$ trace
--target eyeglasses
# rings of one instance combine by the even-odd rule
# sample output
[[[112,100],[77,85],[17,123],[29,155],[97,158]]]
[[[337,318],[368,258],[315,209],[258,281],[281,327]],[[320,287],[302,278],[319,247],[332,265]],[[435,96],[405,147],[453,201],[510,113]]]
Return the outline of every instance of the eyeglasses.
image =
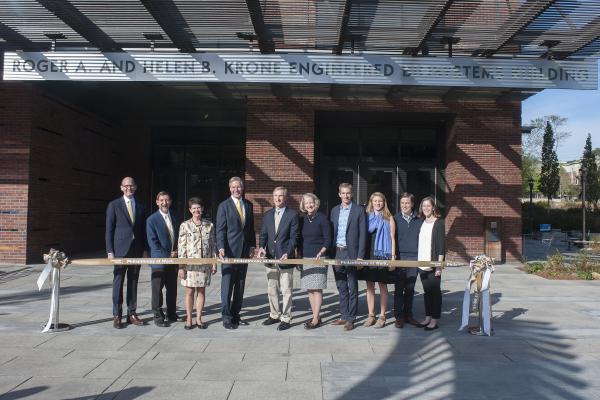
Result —
[[[126,188],[133,189],[131,188],[136,188],[136,185],[121,185],[121,187]]]

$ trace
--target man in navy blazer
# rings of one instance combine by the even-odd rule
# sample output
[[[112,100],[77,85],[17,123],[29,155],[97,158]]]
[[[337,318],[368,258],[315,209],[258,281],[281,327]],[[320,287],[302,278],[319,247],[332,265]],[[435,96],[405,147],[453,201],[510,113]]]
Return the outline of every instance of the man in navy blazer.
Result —
[[[258,256],[284,260],[291,256],[293,259],[298,239],[298,217],[296,212],[287,206],[287,188],[280,186],[273,189],[273,208],[264,214],[259,241],[260,248]],[[285,330],[291,327],[291,322],[293,279],[294,265],[266,265],[270,314],[263,324],[267,326],[279,322],[278,330]],[[281,294],[283,298],[283,308],[280,313],[279,300]]]
[[[147,239],[150,250],[150,257],[155,258],[170,258],[177,257],[177,249],[179,225],[179,221],[170,210],[172,201],[169,193],[161,190],[156,197],[156,203],[159,209],[148,218],[146,222]],[[152,268],[151,279],[151,286],[152,292],[151,301],[155,325],[162,327],[168,327],[170,322],[178,321],[176,311],[178,269],[176,265],[158,264],[149,266]],[[162,308],[163,302],[162,287],[166,288],[166,304],[167,312],[166,319]]]
[[[106,250],[108,258],[121,257],[131,257],[135,258],[147,256],[147,249],[145,228],[146,210],[144,206],[134,198],[137,187],[133,177],[124,177],[121,182],[120,188],[124,195],[112,201],[108,205],[106,213],[106,227],[105,236]],[[113,327],[121,329],[124,278],[127,278],[126,302],[127,306],[127,322],[136,325],[144,325],[136,314],[137,300],[137,287],[139,276],[140,266],[125,266],[115,265],[113,272],[112,301],[113,305]]]
[[[221,259],[225,257],[232,258],[245,258],[253,256],[256,245],[256,239],[254,225],[253,204],[242,197],[244,187],[242,179],[238,177],[232,177],[229,182],[230,197],[219,204],[217,212],[216,229],[216,235],[218,254]],[[221,297],[223,326],[227,329],[235,329],[241,324],[247,325],[247,323],[241,320],[239,314],[241,310],[247,270],[247,264],[221,264],[222,277],[221,284]]]
[[[335,259],[364,259],[366,255],[367,239],[367,228],[365,211],[363,207],[352,202],[352,184],[342,182],[339,186],[339,196],[341,200],[341,204],[334,207],[331,212],[330,219],[334,228],[333,234]],[[341,318],[333,322],[334,325],[343,325],[346,331],[353,330],[357,312],[358,298],[358,288],[357,271],[355,267],[341,266],[334,268],[334,275],[339,293],[340,309]]]

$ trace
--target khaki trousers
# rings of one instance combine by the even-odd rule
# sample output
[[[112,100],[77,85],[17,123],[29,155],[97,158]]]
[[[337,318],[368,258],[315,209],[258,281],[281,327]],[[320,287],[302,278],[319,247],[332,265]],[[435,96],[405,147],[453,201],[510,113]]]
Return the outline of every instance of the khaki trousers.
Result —
[[[268,284],[268,295],[270,310],[270,317],[274,319],[280,319],[282,322],[291,323],[293,275],[294,268],[282,269],[278,266],[274,265],[270,267],[266,267],[266,271]],[[280,313],[279,298],[280,294],[283,298],[283,308]]]

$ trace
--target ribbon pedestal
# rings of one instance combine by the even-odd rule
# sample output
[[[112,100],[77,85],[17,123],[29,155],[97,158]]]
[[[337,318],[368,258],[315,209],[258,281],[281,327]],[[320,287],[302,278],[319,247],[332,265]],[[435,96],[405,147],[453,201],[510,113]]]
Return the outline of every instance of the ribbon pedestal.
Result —
[[[44,259],[47,263],[45,267],[37,281],[38,289],[41,290],[48,276],[51,274],[51,282],[52,288],[50,312],[48,321],[44,326],[41,333],[50,332],[59,332],[68,330],[72,327],[65,323],[60,323],[59,320],[60,298],[60,281],[61,269],[65,267],[69,262],[69,261],[65,254],[54,249],[51,249],[49,253],[44,255]]]
[[[462,317],[461,325],[459,331],[467,327],[470,312],[469,308],[471,301],[470,297],[471,289],[474,288],[474,298],[472,304],[472,311],[477,313],[478,319],[478,325],[468,327],[468,332],[473,335],[484,336],[489,336],[493,335],[493,329],[491,329],[491,305],[489,288],[491,275],[494,270],[492,259],[484,255],[480,255],[470,262],[471,273],[467,282],[463,298]]]

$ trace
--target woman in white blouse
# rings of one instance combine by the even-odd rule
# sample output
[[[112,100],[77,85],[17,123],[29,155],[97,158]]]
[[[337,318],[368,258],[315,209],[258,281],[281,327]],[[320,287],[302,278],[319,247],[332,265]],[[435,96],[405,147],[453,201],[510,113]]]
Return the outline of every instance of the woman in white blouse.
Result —
[[[420,229],[418,247],[418,261],[444,261],[445,253],[445,225],[444,221],[440,216],[439,212],[432,197],[428,196],[421,201],[419,209],[419,213],[423,221]],[[441,316],[442,297],[441,290],[441,268],[425,267],[423,268],[419,267],[419,273],[424,291],[425,313],[425,319],[416,327],[420,327],[427,331],[431,331],[438,328],[438,321]]]

